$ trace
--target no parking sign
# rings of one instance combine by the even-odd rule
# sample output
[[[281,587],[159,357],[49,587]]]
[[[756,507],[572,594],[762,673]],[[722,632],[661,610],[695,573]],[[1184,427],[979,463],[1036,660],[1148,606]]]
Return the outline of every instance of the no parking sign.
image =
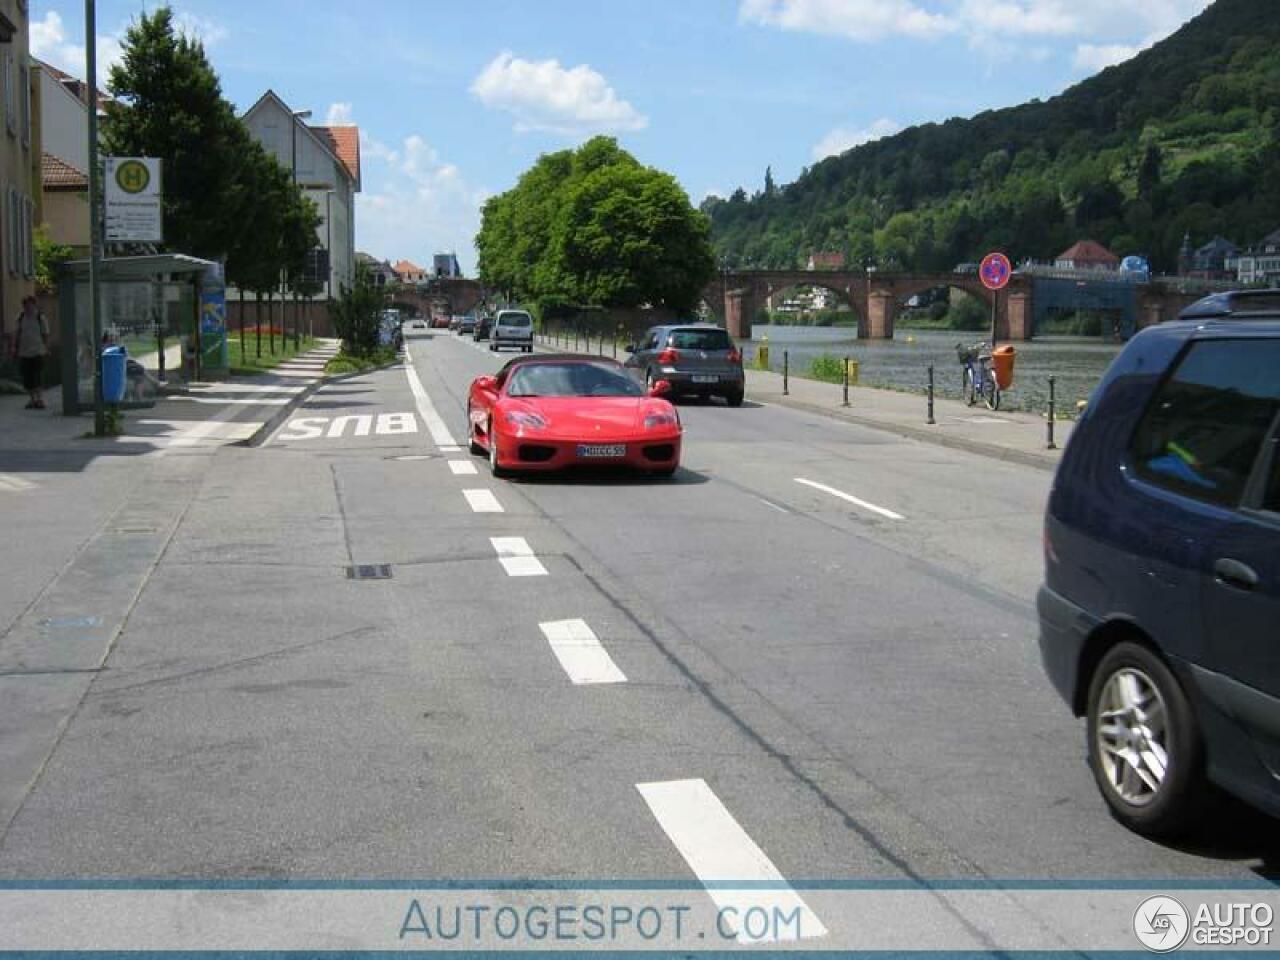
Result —
[[[993,291],[1002,289],[1007,285],[1012,273],[1012,266],[1010,260],[1002,253],[994,252],[988,254],[982,261],[979,268],[979,274],[981,281],[985,287]]]

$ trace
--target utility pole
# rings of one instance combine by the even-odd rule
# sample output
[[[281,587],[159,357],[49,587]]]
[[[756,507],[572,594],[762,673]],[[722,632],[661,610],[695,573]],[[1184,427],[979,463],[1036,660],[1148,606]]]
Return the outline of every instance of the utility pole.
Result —
[[[103,227],[101,213],[101,185],[98,142],[98,105],[96,67],[96,17],[95,0],[85,0],[85,17],[86,81],[88,89],[87,121],[89,181],[90,231],[89,289],[94,371],[94,435],[100,437],[106,434],[106,421],[103,389],[101,353],[102,329],[100,280],[103,256]]]

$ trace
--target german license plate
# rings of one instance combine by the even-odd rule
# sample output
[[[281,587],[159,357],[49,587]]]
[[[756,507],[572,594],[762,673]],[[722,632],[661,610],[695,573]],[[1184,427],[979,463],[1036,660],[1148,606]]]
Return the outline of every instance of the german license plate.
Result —
[[[717,383],[719,379],[717,375],[693,375],[691,380],[695,383]]]
[[[626,444],[579,444],[577,448],[577,455],[581,458],[620,458],[626,455]]]

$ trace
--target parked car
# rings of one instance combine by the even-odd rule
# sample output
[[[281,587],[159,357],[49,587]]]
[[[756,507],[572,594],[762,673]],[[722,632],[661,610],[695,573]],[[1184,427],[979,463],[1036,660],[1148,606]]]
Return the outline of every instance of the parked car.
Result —
[[[533,352],[533,321],[531,315],[523,310],[504,309],[498,311],[494,323],[491,350],[499,351],[505,346],[517,347],[525,352]]]
[[[493,317],[489,315],[480,315],[476,320],[473,335],[473,339],[477,342],[489,339],[493,328]]]
[[[473,334],[476,321],[475,316],[471,314],[465,314],[458,318],[457,332],[461,335]]]
[[[432,313],[430,326],[433,328],[448,329],[452,329],[452,316],[442,313]]]
[[[651,328],[639,342],[625,347],[629,355],[625,365],[633,377],[650,387],[660,379],[671,383],[672,395],[695,394],[705,398],[715,395],[724,397],[730,406],[740,406],[745,396],[745,380],[741,355],[725,329],[709,324],[660,325]]]
[[[1280,815],[1280,291],[1215,294],[1185,310],[1180,320],[1149,328],[1136,335],[1112,363],[1075,428],[1055,477],[1045,523],[1046,576],[1038,597],[1041,654],[1050,679],[1076,715],[1086,717],[1089,765],[1103,797],[1118,820],[1146,835],[1173,835],[1192,826],[1215,785],[1274,815]]]
[[[682,428],[678,412],[663,396],[670,386],[660,380],[646,394],[615,360],[577,355],[538,355],[511,359],[496,375],[476,377],[469,390],[467,408],[470,452],[487,455],[495,478],[514,471],[544,472],[579,467],[626,467],[665,477],[677,471],[681,450]]]
[[[449,317],[448,325],[448,329],[455,332],[458,331],[461,320],[462,319],[460,315],[453,315]]]

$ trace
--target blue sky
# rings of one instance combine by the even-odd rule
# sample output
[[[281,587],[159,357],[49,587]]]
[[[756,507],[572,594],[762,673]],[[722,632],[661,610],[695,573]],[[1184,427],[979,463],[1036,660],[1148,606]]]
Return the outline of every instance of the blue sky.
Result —
[[[428,263],[434,251],[456,249],[468,272],[475,266],[472,242],[484,197],[507,189],[540,153],[576,144],[596,133],[613,134],[642,161],[675,173],[696,204],[707,194],[759,189],[767,165],[782,184],[820,157],[906,126],[1048,96],[1163,37],[1208,5],[1208,0],[1150,0],[1122,6],[1111,0],[452,0],[343,0],[183,0],[172,4],[184,29],[202,38],[229,98],[243,111],[269,86],[296,108],[312,108],[317,118],[360,125],[363,151],[363,191],[357,206],[357,246],[380,257]],[[83,74],[84,8],[79,0],[35,0],[32,5],[33,52],[69,72]],[[98,0],[99,59],[114,59],[130,18],[157,5],[153,0]]]

